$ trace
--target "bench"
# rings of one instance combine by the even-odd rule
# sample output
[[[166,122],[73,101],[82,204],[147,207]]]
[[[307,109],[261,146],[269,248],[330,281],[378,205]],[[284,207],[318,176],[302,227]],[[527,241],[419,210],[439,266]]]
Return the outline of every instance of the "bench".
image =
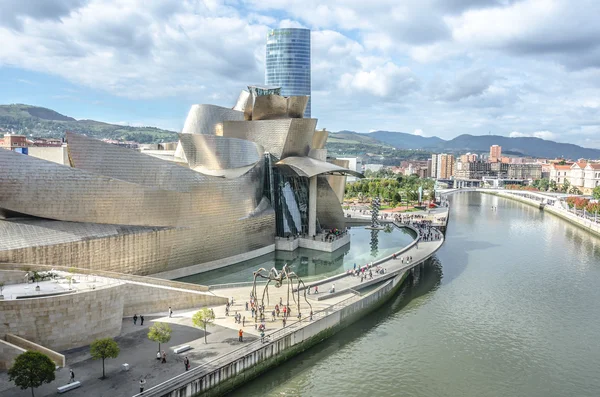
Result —
[[[174,353],[179,354],[177,353],[181,353],[187,351],[191,349],[191,346],[187,345],[185,345],[175,348],[174,349]]]
[[[57,389],[58,393],[64,393],[71,390],[75,389],[81,386],[81,382],[80,381],[76,381],[66,385],[58,387]]]

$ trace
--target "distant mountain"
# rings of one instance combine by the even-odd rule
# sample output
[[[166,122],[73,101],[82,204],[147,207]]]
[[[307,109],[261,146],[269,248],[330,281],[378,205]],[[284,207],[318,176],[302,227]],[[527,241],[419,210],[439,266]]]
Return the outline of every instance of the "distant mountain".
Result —
[[[413,149],[430,149],[440,147],[445,141],[437,137],[425,137],[401,132],[383,131],[377,131],[366,134],[378,140],[398,148]]]
[[[557,142],[531,137],[522,137],[516,138],[494,135],[487,135],[477,136],[464,134],[447,141],[437,137],[424,137],[401,132],[379,131],[361,134],[350,131],[342,132],[347,136],[354,134],[363,136],[373,144],[377,140],[383,145],[389,145],[401,149],[418,149],[435,152],[457,152],[464,153],[468,152],[487,153],[492,145],[501,145],[503,153],[516,154],[541,158],[553,158],[562,157],[570,159],[596,159],[600,158],[600,149],[585,148],[577,145]]]
[[[61,114],[51,109],[21,104],[14,104],[10,105],[0,105],[0,131],[45,138],[63,138],[65,131],[69,131],[89,136],[98,139],[113,139],[121,141],[132,141],[140,143],[149,143],[170,142],[178,140],[177,133],[153,127],[134,127],[110,124],[91,120],[78,120]]]

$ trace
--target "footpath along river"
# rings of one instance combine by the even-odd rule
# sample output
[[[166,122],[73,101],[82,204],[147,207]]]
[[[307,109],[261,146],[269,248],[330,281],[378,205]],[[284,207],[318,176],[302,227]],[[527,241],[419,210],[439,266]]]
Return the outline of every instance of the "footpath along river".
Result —
[[[416,396],[420,397],[447,396],[499,397],[514,396],[599,396],[600,390],[600,239],[552,215],[518,202],[478,193],[461,193],[450,196],[451,208],[450,221],[446,242],[435,258],[427,263],[417,285],[405,287],[396,298],[376,312],[338,334],[235,391],[231,396]]]

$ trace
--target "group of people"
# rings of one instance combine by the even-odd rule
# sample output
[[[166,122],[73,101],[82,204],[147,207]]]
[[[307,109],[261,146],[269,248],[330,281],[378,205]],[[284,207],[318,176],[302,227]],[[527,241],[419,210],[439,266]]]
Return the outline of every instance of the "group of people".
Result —
[[[137,323],[138,318],[140,319],[140,325],[143,326],[144,321],[144,317],[145,316],[141,315],[138,317],[138,314],[134,314],[133,318],[133,322],[135,326]]]
[[[412,226],[418,230],[422,241],[439,241],[442,237],[442,233],[436,228],[432,226],[432,222],[427,220],[421,220],[423,221],[413,223]]]

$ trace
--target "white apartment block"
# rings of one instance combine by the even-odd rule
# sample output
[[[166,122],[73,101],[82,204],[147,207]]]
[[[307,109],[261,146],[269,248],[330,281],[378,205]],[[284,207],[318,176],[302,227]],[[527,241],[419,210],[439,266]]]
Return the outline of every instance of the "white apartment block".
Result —
[[[550,169],[550,180],[554,181],[559,185],[564,184],[567,179],[571,185],[577,187],[585,194],[591,194],[592,190],[597,186],[600,186],[600,163],[589,163],[581,160],[572,164],[567,164],[563,165],[553,164]]]

